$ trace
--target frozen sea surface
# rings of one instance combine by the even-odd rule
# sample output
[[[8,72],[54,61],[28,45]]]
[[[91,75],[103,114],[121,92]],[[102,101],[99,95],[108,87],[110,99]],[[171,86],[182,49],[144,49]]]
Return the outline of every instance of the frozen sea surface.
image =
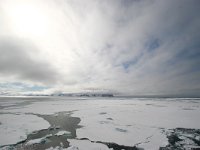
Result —
[[[166,135],[169,130],[177,128],[185,128],[200,129],[200,99],[178,98],[86,98],[64,97],[37,97],[35,98],[0,98],[0,146],[15,144],[26,139],[31,132],[49,128],[50,124],[44,119],[38,116],[41,115],[55,115],[59,112],[72,112],[72,117],[78,117],[82,120],[79,125],[83,127],[76,129],[76,139],[68,140],[70,146],[66,149],[74,149],[79,148],[79,150],[83,149],[107,149],[109,148],[101,143],[94,143],[97,141],[115,143],[119,145],[134,146],[149,150],[155,150],[168,144],[168,140]],[[81,139],[89,139],[87,140],[79,140]],[[41,139],[37,140],[34,140],[38,142]],[[61,131],[64,133],[68,131]]]

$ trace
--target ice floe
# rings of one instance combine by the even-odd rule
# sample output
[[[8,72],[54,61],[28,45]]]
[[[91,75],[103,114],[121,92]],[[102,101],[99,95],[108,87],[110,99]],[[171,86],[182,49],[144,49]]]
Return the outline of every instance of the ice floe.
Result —
[[[4,145],[13,144],[25,140],[27,137],[27,135],[36,130],[44,129],[49,127],[50,126],[48,122],[41,118],[34,115],[26,114],[17,114],[19,115],[13,114],[2,114],[1,113],[0,118],[2,124],[0,126],[0,146]]]
[[[70,135],[72,133],[68,131],[60,131],[54,135],[58,136],[65,135]]]
[[[99,143],[93,143],[87,140],[79,140],[71,139],[69,140],[72,150],[77,150],[72,148],[78,148],[78,150],[111,150],[113,149],[109,149],[106,145]]]
[[[94,99],[94,98],[83,99],[59,98],[59,97],[55,100],[49,97],[49,100],[39,100],[20,108],[12,106],[0,111],[3,113],[17,113],[26,116],[25,114],[28,113],[52,115],[58,112],[73,111],[72,116],[81,118],[80,125],[84,126],[76,131],[77,138],[87,138],[93,141],[115,142],[116,144],[132,146],[136,145],[149,150],[157,149],[161,146],[167,145],[168,140],[164,131],[180,127],[185,128],[194,128],[198,129],[200,126],[199,113],[200,115],[200,104],[199,99],[185,99],[177,98],[165,99],[131,98],[113,98],[109,99],[105,98]],[[14,141],[16,142],[22,139],[25,139],[26,135],[25,129],[28,129],[30,132],[36,130],[30,130],[29,123],[30,125],[31,120],[24,120],[22,123],[23,117],[16,120],[21,120],[20,124],[27,124],[27,128],[21,127],[24,129],[16,135],[14,130],[8,133],[8,137],[17,136],[15,140],[4,141],[0,142],[3,144],[15,143],[10,141]],[[10,118],[7,123],[1,120],[0,131],[4,125],[9,127],[13,121],[12,120],[12,115],[17,116],[17,115],[12,114],[6,118]],[[82,141],[70,141],[71,146],[81,146]],[[38,124],[44,123],[44,120],[40,118]],[[38,126],[37,129],[38,130],[44,127]],[[1,117],[6,114],[1,114],[0,117]],[[12,129],[17,129],[16,127],[12,127]]]

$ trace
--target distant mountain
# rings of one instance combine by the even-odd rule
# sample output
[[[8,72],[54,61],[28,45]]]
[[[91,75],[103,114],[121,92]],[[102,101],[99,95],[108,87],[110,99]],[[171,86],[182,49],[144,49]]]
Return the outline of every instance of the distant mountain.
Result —
[[[46,94],[27,94],[23,96],[54,96],[69,97],[114,97],[114,94],[110,93],[91,93],[93,92],[89,93],[90,92],[86,93],[60,93]]]
[[[114,97],[114,95],[110,93],[55,93],[57,94],[52,94],[49,96],[60,96],[75,97]]]

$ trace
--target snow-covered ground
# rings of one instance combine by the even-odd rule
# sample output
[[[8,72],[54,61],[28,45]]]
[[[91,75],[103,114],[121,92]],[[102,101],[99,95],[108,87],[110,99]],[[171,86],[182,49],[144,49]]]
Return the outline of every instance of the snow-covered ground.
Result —
[[[0,145],[14,144],[25,139],[28,134],[33,131],[48,128],[49,126],[48,122],[33,114],[52,114],[64,111],[73,111],[72,116],[81,118],[80,126],[82,124],[82,128],[77,129],[77,139],[69,141],[71,146],[79,147],[79,150],[86,149],[84,145],[88,145],[88,149],[95,149],[92,147],[102,147],[102,144],[92,143],[89,141],[82,141],[78,139],[83,138],[87,138],[92,141],[113,142],[120,145],[133,146],[135,145],[144,149],[153,150],[157,149],[168,144],[165,132],[166,130],[179,127],[186,128],[191,128],[200,129],[200,122],[199,118],[200,114],[200,99],[172,98],[165,99],[159,98],[83,98],[53,97],[51,98],[39,98],[30,103],[24,104],[24,98],[22,102],[14,98],[8,101],[0,99],[0,106],[5,106],[0,111]],[[20,108],[20,103],[23,103],[24,105]]]

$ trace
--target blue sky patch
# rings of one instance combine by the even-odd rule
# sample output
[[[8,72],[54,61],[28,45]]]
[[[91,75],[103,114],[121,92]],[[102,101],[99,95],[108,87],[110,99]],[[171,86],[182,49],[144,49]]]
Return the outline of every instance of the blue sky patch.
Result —
[[[129,60],[122,63],[123,68],[127,71],[128,70],[130,66],[137,64],[139,60],[140,60],[143,55],[143,53],[140,54],[140,55],[134,58]]]
[[[21,91],[41,91],[47,89],[48,89],[48,87],[35,85],[32,86],[18,82],[13,82],[11,83],[0,83],[0,87],[3,88],[17,89]]]
[[[160,47],[160,41],[157,37],[156,39],[152,39],[145,44],[145,46],[148,52],[149,50],[150,52],[155,50]]]

